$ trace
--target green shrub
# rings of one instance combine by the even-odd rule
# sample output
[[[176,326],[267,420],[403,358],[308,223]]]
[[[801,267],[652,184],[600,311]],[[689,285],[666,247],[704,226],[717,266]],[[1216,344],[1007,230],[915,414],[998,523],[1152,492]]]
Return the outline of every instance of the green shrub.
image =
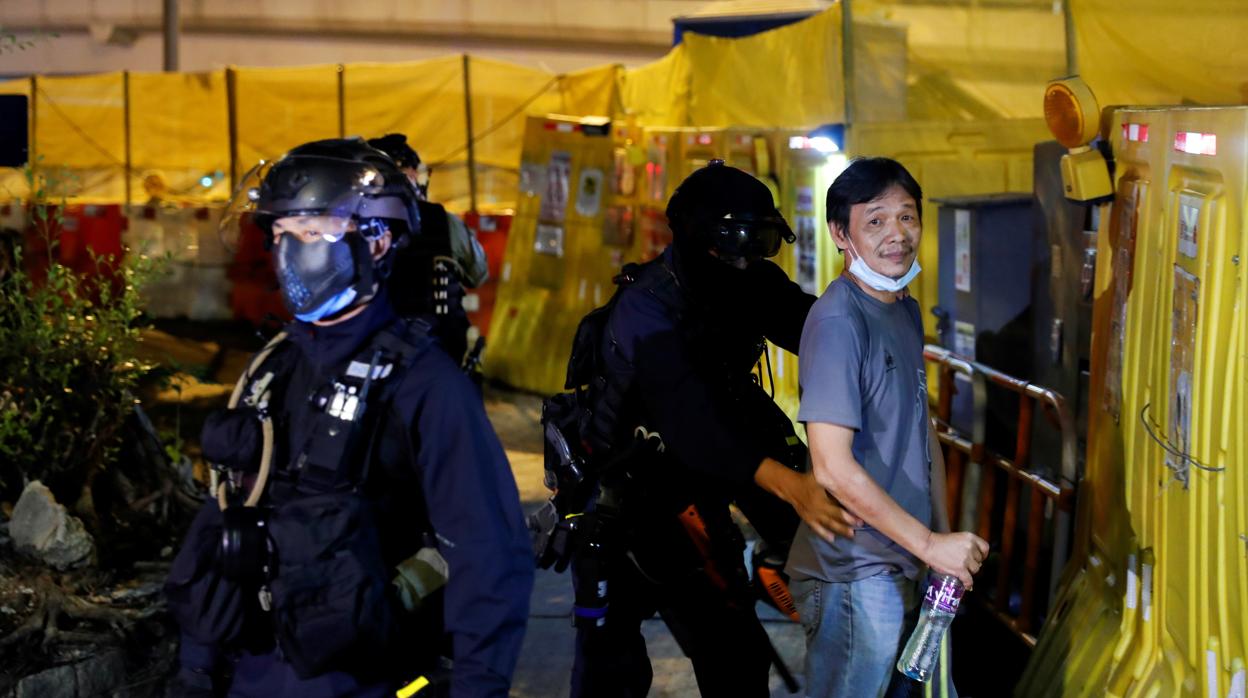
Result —
[[[35,236],[46,244],[46,277],[29,271],[42,265],[27,264],[20,235],[13,238],[13,262],[0,279],[0,463],[0,500],[14,502],[27,480],[41,479],[63,503],[76,503],[93,478],[109,466],[118,446],[121,426],[134,405],[134,387],[154,367],[138,360],[135,350],[139,339],[140,289],[163,269],[162,262],[133,252],[120,259],[95,257],[96,275],[80,275],[57,261],[56,250],[65,199],[49,204],[49,192],[65,190],[66,178],[37,177],[27,169],[32,199],[31,214]]]

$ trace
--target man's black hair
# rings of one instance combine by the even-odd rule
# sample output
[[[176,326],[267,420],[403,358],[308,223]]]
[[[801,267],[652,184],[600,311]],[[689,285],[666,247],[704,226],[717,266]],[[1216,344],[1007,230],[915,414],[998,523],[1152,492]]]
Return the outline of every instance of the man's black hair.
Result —
[[[914,199],[918,218],[922,219],[922,189],[905,167],[895,160],[884,157],[854,158],[829,188],[826,195],[826,214],[828,223],[838,224],[843,231],[849,231],[850,212],[853,205],[875,201],[894,185],[899,186]]]

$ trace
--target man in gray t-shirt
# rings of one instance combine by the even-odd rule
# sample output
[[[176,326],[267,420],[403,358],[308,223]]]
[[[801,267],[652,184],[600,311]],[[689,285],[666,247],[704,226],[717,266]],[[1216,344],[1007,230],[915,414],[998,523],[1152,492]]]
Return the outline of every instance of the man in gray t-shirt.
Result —
[[[987,543],[970,533],[948,533],[943,463],[927,412],[926,379],[922,354],[923,333],[918,304],[903,292],[919,270],[917,255],[921,233],[921,188],[903,166],[887,158],[855,159],[830,187],[827,195],[828,229],[846,259],[846,271],[829,286],[808,314],[799,346],[801,401],[798,419],[806,424],[811,464],[816,481],[865,523],[849,538],[837,538],[803,525],[794,541],[787,568],[801,619],[807,630],[807,696],[884,696],[894,675],[893,666],[916,615],[920,573],[925,565],[940,573],[955,575],[968,587],[988,551]],[[936,686],[943,695],[954,695],[947,679]]]

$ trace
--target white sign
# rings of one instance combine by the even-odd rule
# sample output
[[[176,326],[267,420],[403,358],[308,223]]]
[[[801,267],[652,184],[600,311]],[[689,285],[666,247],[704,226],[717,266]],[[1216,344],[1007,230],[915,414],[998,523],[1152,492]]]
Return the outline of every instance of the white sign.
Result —
[[[1185,256],[1191,258],[1196,258],[1198,250],[1198,232],[1201,203],[1201,198],[1185,195],[1180,195],[1180,199],[1178,227],[1178,251]]]
[[[970,293],[972,284],[971,261],[970,224],[970,211],[966,209],[956,209],[955,214],[955,287],[957,291]]]

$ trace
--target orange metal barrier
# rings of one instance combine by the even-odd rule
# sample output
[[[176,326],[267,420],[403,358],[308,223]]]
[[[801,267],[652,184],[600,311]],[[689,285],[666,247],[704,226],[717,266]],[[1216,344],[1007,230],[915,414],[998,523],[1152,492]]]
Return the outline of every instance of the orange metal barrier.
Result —
[[[934,345],[926,345],[924,357],[938,369],[936,429],[946,461],[950,520],[956,530],[958,521],[991,544],[996,565],[986,564],[983,588],[990,590],[988,595],[976,596],[992,613],[1030,647],[1035,647],[1037,630],[1048,609],[1069,554],[1071,523],[1077,474],[1077,443],[1074,417],[1062,396],[1051,390],[1018,379]],[[991,384],[1016,393],[1019,399],[1018,425],[1014,454],[1008,456],[991,451],[986,445],[987,385]],[[1034,468],[1031,459],[1031,422],[1038,403],[1061,434],[1061,466],[1052,476]],[[973,393],[972,433],[959,432],[951,424],[952,400],[956,373],[969,379]],[[1051,548],[1046,589],[1036,588],[1045,568],[1044,548]],[[1019,539],[1025,537],[1021,561],[1017,558]]]

